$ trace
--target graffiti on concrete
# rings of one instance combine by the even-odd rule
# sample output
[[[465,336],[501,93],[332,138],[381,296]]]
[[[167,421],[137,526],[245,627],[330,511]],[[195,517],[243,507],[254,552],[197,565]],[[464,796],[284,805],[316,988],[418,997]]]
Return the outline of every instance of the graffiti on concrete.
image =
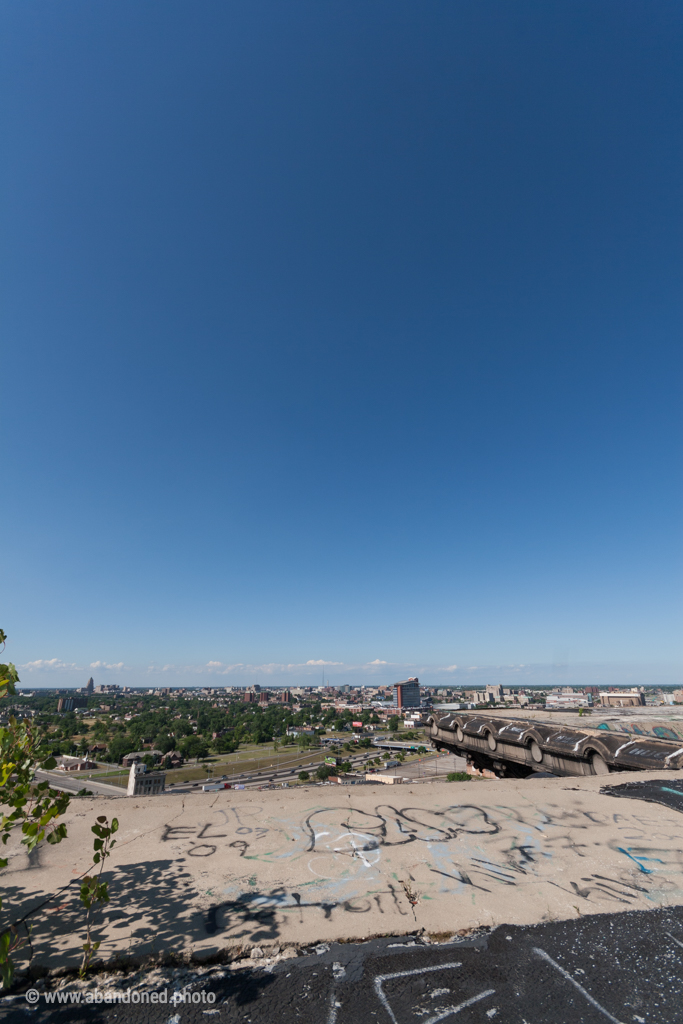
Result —
[[[339,914],[364,915],[371,911],[396,918],[413,917],[419,922],[421,908],[448,895],[476,907],[499,889],[524,902],[526,892],[538,897],[540,884],[585,914],[599,909],[637,907],[665,903],[683,891],[683,819],[643,814],[608,812],[571,805],[564,803],[515,808],[467,803],[436,807],[384,803],[362,808],[342,804],[314,807],[299,821],[266,814],[264,808],[252,805],[211,810],[211,819],[194,825],[167,824],[161,839],[179,855],[197,863],[203,858],[213,874],[226,862],[222,888],[203,901],[205,933],[233,939],[245,934],[265,940],[276,937],[287,921],[304,923],[313,915],[329,921]],[[272,884],[262,885],[265,864]]]

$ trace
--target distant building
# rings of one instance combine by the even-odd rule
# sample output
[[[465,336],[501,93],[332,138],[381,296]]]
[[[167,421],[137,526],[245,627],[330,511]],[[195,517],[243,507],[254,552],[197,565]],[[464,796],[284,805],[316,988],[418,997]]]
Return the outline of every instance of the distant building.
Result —
[[[132,752],[124,756],[122,760],[123,767],[129,767],[141,761],[145,756],[150,755],[156,758],[161,758],[164,756],[160,750],[143,750],[138,752]]]
[[[419,680],[417,676],[393,685],[392,707],[397,709],[408,708],[420,708],[421,702]]]
[[[405,714],[404,719],[406,725],[415,724],[426,724],[428,720],[428,713],[417,710],[419,711],[410,711]],[[459,708],[462,705],[458,705]]]
[[[551,694],[546,699],[546,709],[560,709],[585,708],[593,706],[593,702],[592,695],[570,691],[559,694]]]
[[[645,697],[644,693],[635,689],[613,692],[600,692],[600,702],[602,706],[611,707],[640,706],[645,705]]]
[[[497,703],[504,700],[504,689],[501,684],[489,685],[486,686],[485,695],[485,701],[488,703]]]
[[[156,795],[165,791],[165,784],[166,772],[149,772],[144,764],[131,764],[127,789],[127,796]]]
[[[256,702],[256,693],[252,690],[246,690],[243,695],[243,702],[251,703]]]
[[[82,771],[95,769],[99,766],[94,762],[90,760],[78,757],[74,757],[67,755],[60,757],[60,762],[57,766],[57,770],[66,771]]]
[[[282,690],[278,695],[278,700],[283,703],[291,703],[291,694],[289,690]]]
[[[93,693],[94,689],[94,681],[92,677],[90,677],[85,687],[85,692],[89,695]]]
[[[58,712],[67,712],[75,710],[76,708],[87,707],[87,698],[70,697],[58,698],[57,709]]]

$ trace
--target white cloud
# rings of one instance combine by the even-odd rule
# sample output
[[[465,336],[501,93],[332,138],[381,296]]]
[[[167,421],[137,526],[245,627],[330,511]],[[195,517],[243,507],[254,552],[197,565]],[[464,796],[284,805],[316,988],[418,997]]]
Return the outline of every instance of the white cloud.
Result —
[[[339,666],[343,664],[342,662],[332,661],[327,661],[320,659],[318,660],[308,660],[305,664],[309,666]]]
[[[111,664],[101,661],[97,661],[90,664],[89,667],[91,669],[98,670],[113,670],[120,671],[125,667],[123,662]]]
[[[33,671],[36,670],[74,670],[83,671],[80,667],[73,663],[66,663],[56,658],[51,659],[40,659],[18,666],[23,670]]]
[[[382,660],[378,659],[373,660],[375,661],[369,662],[367,663],[370,665],[384,665],[388,664],[387,661]]]

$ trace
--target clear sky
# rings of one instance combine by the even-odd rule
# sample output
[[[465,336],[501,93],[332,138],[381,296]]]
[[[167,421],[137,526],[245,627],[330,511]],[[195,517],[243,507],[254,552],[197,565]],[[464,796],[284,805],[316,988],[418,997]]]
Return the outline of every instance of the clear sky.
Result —
[[[199,684],[375,679],[386,683],[417,672],[425,682],[536,681],[681,682],[681,141],[683,6],[659,0],[514,0],[308,0],[5,0],[0,9],[2,117],[2,619],[25,685],[80,685],[92,673],[97,682]]]

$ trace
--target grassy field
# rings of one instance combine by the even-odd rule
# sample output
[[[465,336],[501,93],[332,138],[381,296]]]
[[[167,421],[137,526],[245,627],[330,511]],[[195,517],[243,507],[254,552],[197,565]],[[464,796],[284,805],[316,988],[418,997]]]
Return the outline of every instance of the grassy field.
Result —
[[[260,771],[265,773],[271,769],[285,768],[304,769],[312,763],[319,761],[326,751],[321,749],[300,752],[294,747],[280,748],[276,753],[272,746],[260,745],[250,745],[232,754],[209,757],[199,764],[188,763],[180,768],[166,771],[166,786],[173,784],[211,780],[219,780],[223,774],[229,780],[234,776],[245,772],[254,773]],[[75,777],[85,780],[92,773],[94,778],[125,787],[128,780],[128,768],[117,771],[90,773],[77,773]],[[420,759],[418,754],[410,754],[405,757],[404,765]],[[349,756],[360,752],[360,750],[342,751],[342,756]],[[207,777],[207,766],[212,770]],[[367,753],[375,753],[371,750]],[[374,756],[380,756],[379,752]]]
[[[223,775],[230,777],[246,772],[266,771],[272,768],[284,768],[305,767],[313,762],[319,761],[324,751],[316,750],[299,753],[296,747],[282,748],[276,753],[272,747],[252,745],[231,755],[219,755],[207,758],[200,764],[187,763],[180,768],[166,771],[166,785],[187,781],[193,782],[207,779],[207,766],[211,769],[210,778],[219,779]],[[87,779],[90,774],[95,778],[112,784],[126,786],[128,778],[128,770],[91,773],[76,773],[76,778]]]

